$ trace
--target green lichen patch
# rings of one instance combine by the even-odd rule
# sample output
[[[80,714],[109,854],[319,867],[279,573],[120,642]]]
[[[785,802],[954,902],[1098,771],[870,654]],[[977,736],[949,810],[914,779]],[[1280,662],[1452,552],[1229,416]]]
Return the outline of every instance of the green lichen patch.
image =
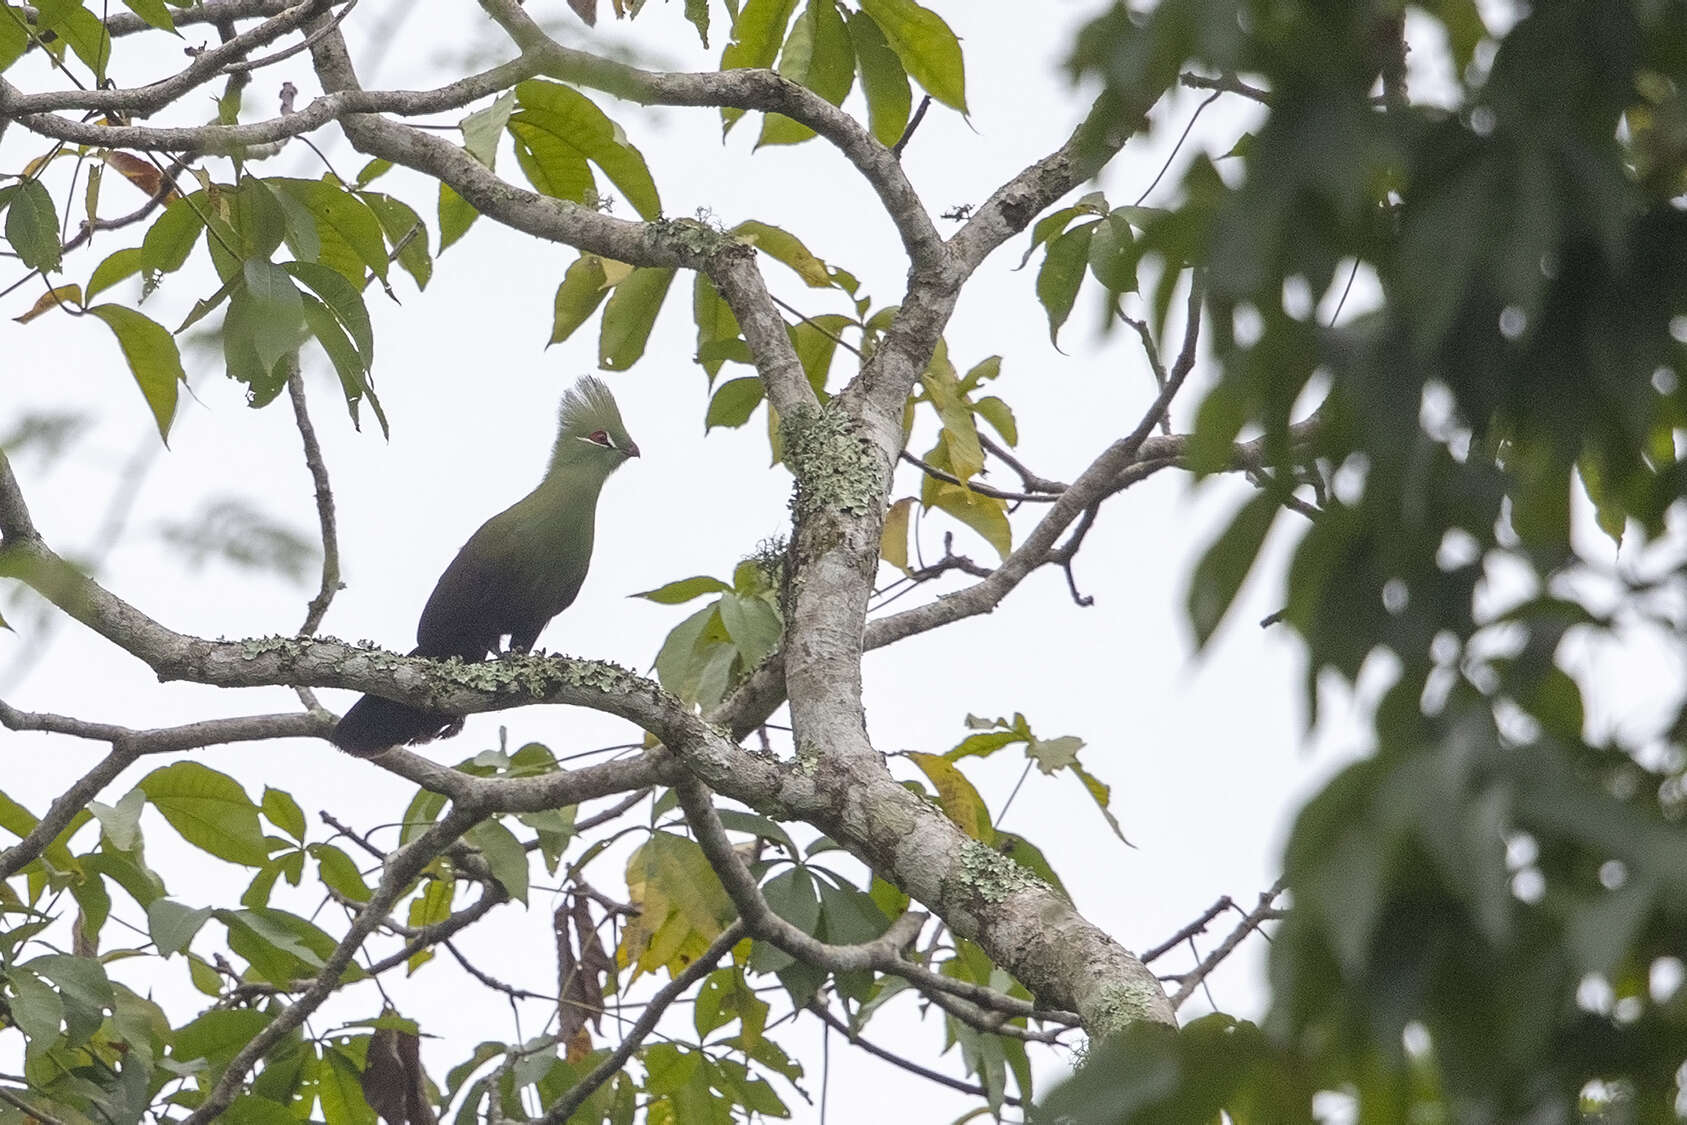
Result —
[[[882,493],[882,469],[868,442],[856,432],[854,423],[835,402],[820,408],[806,408],[782,418],[780,428],[785,462],[797,480],[791,508],[799,520],[822,511],[864,516],[878,504]]]
[[[494,694],[522,693],[534,698],[542,698],[558,688],[570,687],[622,694],[644,684],[641,677],[608,661],[553,657],[531,654],[513,654],[491,661],[464,663],[454,658],[440,665],[451,681],[469,689]]]
[[[1164,1003],[1164,994],[1151,979],[1138,980],[1116,980],[1104,986],[1088,1011],[1084,1013],[1086,1026],[1095,1040],[1104,1039],[1130,1025],[1153,1017],[1156,1007]]]
[[[997,903],[1022,890],[1044,885],[1035,875],[1025,868],[991,848],[973,839],[969,839],[961,846],[954,874],[963,889],[977,895],[986,902]]]
[[[705,211],[698,219],[684,218],[663,218],[655,220],[651,225],[661,240],[688,253],[701,256],[711,255],[725,247],[736,245],[735,241],[711,222]]]

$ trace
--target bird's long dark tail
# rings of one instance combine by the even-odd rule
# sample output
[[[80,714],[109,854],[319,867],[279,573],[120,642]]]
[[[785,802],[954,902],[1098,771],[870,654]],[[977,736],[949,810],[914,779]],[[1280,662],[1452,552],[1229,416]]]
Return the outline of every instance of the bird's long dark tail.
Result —
[[[395,746],[432,740],[454,725],[461,727],[462,718],[428,711],[372,695],[365,695],[346,712],[333,731],[332,742],[342,750],[357,757],[369,757]]]

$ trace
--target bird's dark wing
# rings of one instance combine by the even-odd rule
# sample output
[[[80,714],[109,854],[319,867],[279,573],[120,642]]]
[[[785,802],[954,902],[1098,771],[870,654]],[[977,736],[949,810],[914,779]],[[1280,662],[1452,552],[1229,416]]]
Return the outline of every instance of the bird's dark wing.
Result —
[[[521,596],[520,570],[513,561],[509,531],[494,516],[473,535],[442,574],[426,604],[418,624],[416,654],[435,657],[458,656],[465,660],[479,660],[497,648],[499,637],[509,632],[508,607]]]

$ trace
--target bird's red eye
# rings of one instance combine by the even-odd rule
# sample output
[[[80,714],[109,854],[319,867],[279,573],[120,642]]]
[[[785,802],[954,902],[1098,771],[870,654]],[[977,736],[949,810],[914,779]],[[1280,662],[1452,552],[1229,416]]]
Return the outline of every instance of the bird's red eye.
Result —
[[[607,447],[611,447],[612,443],[606,431],[602,430],[598,430],[588,435],[588,440],[601,446]]]

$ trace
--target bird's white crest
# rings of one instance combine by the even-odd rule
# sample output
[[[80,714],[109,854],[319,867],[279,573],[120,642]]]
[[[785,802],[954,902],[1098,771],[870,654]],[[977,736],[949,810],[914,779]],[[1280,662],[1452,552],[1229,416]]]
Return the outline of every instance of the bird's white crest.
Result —
[[[559,409],[559,426],[565,430],[583,429],[587,432],[601,428],[608,428],[611,422],[619,423],[620,415],[612,394],[602,380],[592,376],[584,376],[563,394]]]

